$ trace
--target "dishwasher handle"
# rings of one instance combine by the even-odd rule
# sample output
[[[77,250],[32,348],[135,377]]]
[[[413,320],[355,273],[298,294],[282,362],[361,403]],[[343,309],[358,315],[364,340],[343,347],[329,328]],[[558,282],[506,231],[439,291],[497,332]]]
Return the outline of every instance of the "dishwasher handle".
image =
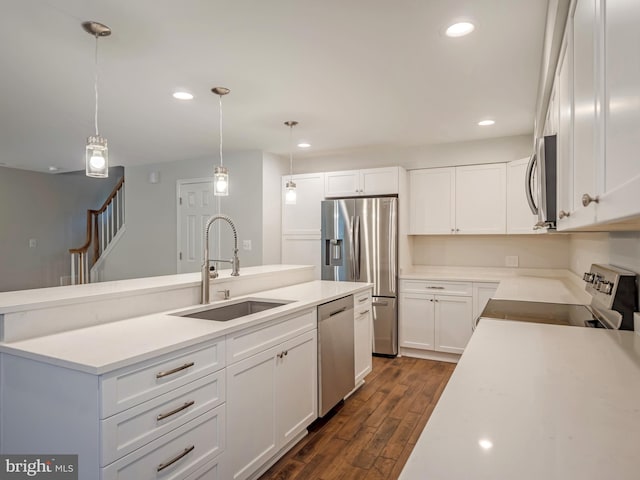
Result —
[[[329,317],[332,317],[341,313],[345,311],[346,311],[347,307],[342,307],[342,308],[335,311],[329,314]]]

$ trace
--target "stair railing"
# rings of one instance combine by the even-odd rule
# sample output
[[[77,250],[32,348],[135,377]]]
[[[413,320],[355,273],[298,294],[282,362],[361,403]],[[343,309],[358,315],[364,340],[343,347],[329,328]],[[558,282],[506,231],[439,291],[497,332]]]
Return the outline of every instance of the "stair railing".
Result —
[[[88,209],[86,222],[86,241],[81,247],[68,250],[71,256],[71,285],[91,283],[90,270],[124,224],[124,177],[122,177],[109,195],[100,209],[96,210]]]

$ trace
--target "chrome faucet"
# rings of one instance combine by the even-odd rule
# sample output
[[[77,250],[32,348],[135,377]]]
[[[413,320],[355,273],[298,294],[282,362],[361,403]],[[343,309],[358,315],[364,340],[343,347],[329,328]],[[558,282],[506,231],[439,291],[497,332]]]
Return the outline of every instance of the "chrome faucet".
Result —
[[[204,245],[203,264],[201,270],[201,304],[209,304],[209,290],[210,278],[217,278],[218,273],[215,267],[216,263],[230,263],[232,267],[232,271],[231,276],[239,276],[239,268],[240,264],[238,256],[238,245],[237,232],[234,224],[230,217],[219,214],[211,217],[206,224],[204,231]],[[211,226],[217,220],[223,220],[230,224],[234,238],[234,243],[233,258],[230,260],[209,260],[209,234]],[[214,263],[211,273],[209,267],[210,263]]]

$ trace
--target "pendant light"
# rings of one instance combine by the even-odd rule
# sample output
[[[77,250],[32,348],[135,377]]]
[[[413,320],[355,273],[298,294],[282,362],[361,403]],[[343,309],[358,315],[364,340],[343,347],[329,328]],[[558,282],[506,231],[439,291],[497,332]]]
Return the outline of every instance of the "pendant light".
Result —
[[[289,139],[289,146],[290,168],[290,177],[286,184],[285,189],[285,204],[290,205],[295,205],[297,200],[296,184],[292,181],[293,167],[293,148],[292,135],[293,127],[299,123],[296,121],[287,121],[283,123],[289,127],[290,132]]]
[[[223,166],[223,145],[222,136],[223,126],[222,103],[222,97],[230,92],[229,88],[221,87],[215,87],[210,91],[219,96],[219,124],[220,146],[220,165],[215,167],[214,172],[214,196],[229,196],[229,180],[228,169]]]
[[[108,154],[107,139],[99,135],[98,122],[98,41],[99,37],[105,37],[111,35],[111,30],[107,25],[92,21],[82,22],[82,26],[85,31],[95,37],[95,78],[94,82],[95,100],[95,112],[94,116],[95,134],[87,138],[85,157],[86,175],[90,177],[103,178],[108,178]]]

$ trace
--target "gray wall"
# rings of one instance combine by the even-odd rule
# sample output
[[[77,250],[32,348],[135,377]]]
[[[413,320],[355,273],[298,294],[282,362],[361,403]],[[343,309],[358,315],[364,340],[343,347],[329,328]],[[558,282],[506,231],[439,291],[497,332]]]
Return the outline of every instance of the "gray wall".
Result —
[[[126,168],[126,232],[107,259],[102,274],[102,279],[111,280],[173,274],[177,273],[177,180],[212,177],[215,160],[207,158],[130,167]],[[236,225],[239,237],[241,266],[262,265],[263,247],[263,154],[259,151],[226,153],[224,162],[230,172],[230,196],[221,198],[220,212],[230,216]],[[223,258],[231,257],[232,239],[227,226],[223,224],[220,251]],[[242,250],[242,240],[252,240],[252,251]],[[159,183],[149,183],[150,172],[159,172]],[[212,243],[218,238],[217,232],[218,222],[212,232]]]
[[[70,276],[70,259],[68,249],[80,246],[85,241],[86,229],[86,210],[99,208],[123,173],[122,167],[112,168],[108,179],[87,178],[82,172],[63,174],[50,174],[0,167],[0,291],[7,291],[57,286],[61,284],[61,277]],[[29,248],[29,239],[35,239],[37,247]]]

